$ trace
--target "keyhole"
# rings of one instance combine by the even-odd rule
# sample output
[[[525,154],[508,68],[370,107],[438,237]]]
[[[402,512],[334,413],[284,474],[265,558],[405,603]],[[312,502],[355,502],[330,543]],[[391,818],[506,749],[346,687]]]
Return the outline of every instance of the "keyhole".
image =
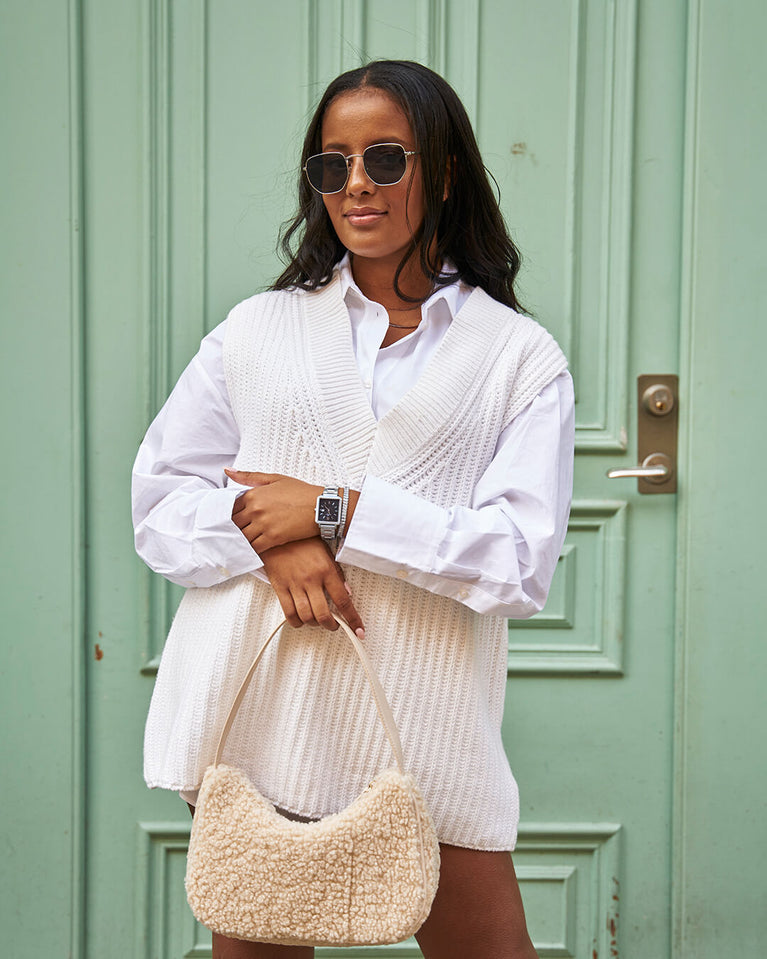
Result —
[[[659,416],[663,416],[669,413],[673,409],[674,401],[673,393],[666,386],[657,384],[649,387],[643,394],[643,405],[652,415]]]

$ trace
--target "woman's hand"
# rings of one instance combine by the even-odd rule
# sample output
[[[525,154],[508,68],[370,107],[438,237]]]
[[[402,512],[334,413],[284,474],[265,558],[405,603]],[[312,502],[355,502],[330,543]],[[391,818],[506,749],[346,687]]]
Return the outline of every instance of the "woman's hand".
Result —
[[[272,474],[225,469],[226,473],[233,481],[252,488],[237,498],[233,507],[232,520],[240,529],[256,552],[263,558],[263,553],[276,546],[307,539],[318,535],[318,529],[315,519],[315,507],[317,498],[323,491],[323,487],[311,485],[300,480],[279,474]]]
[[[332,615],[328,599],[332,601],[338,612],[360,638],[364,640],[364,628],[361,618],[355,608],[340,566],[336,563],[327,547],[320,538],[316,537],[273,547],[260,553],[266,572],[279,600],[288,623],[295,628],[305,625],[318,625],[330,630],[338,629],[338,624]]]
[[[283,475],[235,470],[226,468],[225,472],[235,483],[252,488],[236,499],[231,518],[261,557],[263,552],[276,546],[318,536],[318,528],[315,517],[316,498],[323,493],[324,487],[307,483],[295,478]],[[346,529],[351,522],[360,494],[358,490],[349,489]]]

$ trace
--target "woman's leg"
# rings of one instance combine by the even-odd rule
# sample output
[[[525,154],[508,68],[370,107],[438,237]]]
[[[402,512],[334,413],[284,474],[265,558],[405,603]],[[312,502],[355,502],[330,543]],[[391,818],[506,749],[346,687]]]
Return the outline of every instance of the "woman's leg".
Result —
[[[429,916],[415,937],[426,959],[529,959],[538,959],[527,930],[521,897],[510,853],[481,851],[442,845],[439,887]]]
[[[314,949],[310,947],[286,946],[249,942],[229,938],[213,933],[213,942],[212,959],[313,959]]]

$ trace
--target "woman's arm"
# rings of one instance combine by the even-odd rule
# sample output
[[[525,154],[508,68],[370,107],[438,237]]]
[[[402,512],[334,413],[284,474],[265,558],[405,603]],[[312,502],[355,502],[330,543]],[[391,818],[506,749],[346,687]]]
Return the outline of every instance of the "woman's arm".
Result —
[[[500,437],[494,458],[478,483],[471,507],[442,508],[379,478],[367,476],[360,491],[350,491],[347,536],[337,556],[338,561],[399,578],[436,593],[453,598],[480,612],[525,619],[543,608],[565,535],[571,497],[573,464],[574,400],[571,376],[564,372],[518,415]],[[283,475],[227,471],[234,481],[252,488],[235,503],[233,520],[255,548],[261,549],[315,535],[314,504],[322,488]]]
[[[248,572],[271,582],[291,625],[319,624],[333,630],[338,627],[329,610],[328,597],[353,629],[361,630],[364,626],[352,603],[341,570],[317,534],[316,524],[309,534],[314,538],[271,549],[262,547],[260,556],[232,520],[233,508],[246,487],[225,485],[224,467],[232,463],[239,449],[239,431],[231,410],[221,359],[221,348],[225,327],[224,323],[204,339],[199,352],[185,370],[169,398],[148,431],[137,456],[133,471],[132,492],[136,550],[149,567],[174,582],[187,587],[207,587]]]
[[[231,520],[232,508],[241,488],[225,487],[223,468],[232,462],[239,448],[239,431],[232,414],[220,359],[225,326],[223,323],[204,339],[198,352],[180,378],[171,395],[148,430],[137,455],[132,475],[132,508],[137,552],[150,568],[181,586],[206,587],[248,572],[263,572],[261,561]]]
[[[571,498],[573,467],[574,399],[570,374],[563,373],[517,416],[500,437],[495,456],[476,487],[471,507],[442,508],[376,477],[366,477],[349,532],[336,560],[398,578],[458,601],[479,612],[516,618],[528,618],[543,607],[565,536]]]
[[[228,469],[224,471],[234,482],[249,489],[238,498],[233,506],[232,519],[253,548],[260,553],[275,546],[319,535],[315,512],[317,497],[323,493],[324,486],[309,484],[298,479],[281,474],[272,474]],[[359,491],[350,489],[344,531],[349,527],[360,495]],[[339,487],[339,495],[343,494],[345,488]]]

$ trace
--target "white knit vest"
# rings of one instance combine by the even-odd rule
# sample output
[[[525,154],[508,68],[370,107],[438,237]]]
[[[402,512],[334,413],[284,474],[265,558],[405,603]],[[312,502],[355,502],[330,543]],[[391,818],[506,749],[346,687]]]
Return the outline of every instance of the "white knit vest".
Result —
[[[452,323],[418,383],[377,423],[355,365],[349,317],[336,279],[316,293],[269,292],[244,301],[229,314],[224,351],[227,385],[242,441],[236,467],[293,475],[311,483],[359,486],[370,473],[443,507],[470,505],[474,487],[492,458],[500,432],[567,364],[548,332],[475,289]],[[440,842],[482,849],[513,849],[516,838],[519,798],[500,738],[506,677],[506,620],[478,614],[457,602],[398,580],[349,566],[344,570],[366,629],[366,644],[399,726],[407,766],[415,774],[432,813]],[[358,661],[339,633],[305,628],[285,631],[260,664],[228,740],[225,760],[244,769],[263,793],[280,807],[305,816],[318,817],[346,807],[392,758]],[[258,643],[283,616],[271,588],[247,574],[210,588],[186,591],[164,650],[147,724],[144,772],[149,785],[181,790],[197,788],[212,758],[221,726]]]

